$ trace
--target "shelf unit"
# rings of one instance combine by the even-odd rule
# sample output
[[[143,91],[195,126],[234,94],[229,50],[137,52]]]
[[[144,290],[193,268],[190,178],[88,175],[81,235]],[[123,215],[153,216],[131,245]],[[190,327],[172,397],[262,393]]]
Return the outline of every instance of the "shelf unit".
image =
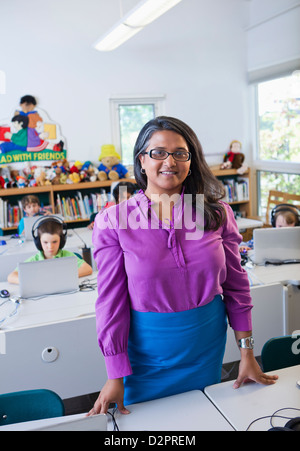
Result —
[[[107,181],[86,182],[75,184],[68,184],[50,185],[34,187],[0,189],[0,198],[6,200],[10,200],[12,204],[17,205],[19,200],[26,195],[31,194],[38,196],[41,200],[43,198],[51,208],[53,213],[55,213],[55,207],[58,193],[61,197],[68,194],[72,195],[79,191],[83,194],[96,193],[100,193],[102,188],[108,193],[113,182],[109,180]],[[17,226],[12,227],[7,227],[0,229],[0,236],[4,232],[12,233],[17,230]],[[66,220],[67,223],[79,223],[87,223],[90,219],[78,219],[74,220]],[[135,183],[135,179],[121,179],[118,181],[127,181]]]
[[[248,198],[243,200],[228,202],[229,205],[231,205],[234,211],[239,212],[245,217],[251,217],[252,206],[251,201],[251,172],[249,167],[244,174],[238,174],[236,169],[220,169],[220,165],[211,167],[210,168],[215,176],[224,183],[225,180],[232,179],[237,181],[239,179],[245,179],[248,184]]]

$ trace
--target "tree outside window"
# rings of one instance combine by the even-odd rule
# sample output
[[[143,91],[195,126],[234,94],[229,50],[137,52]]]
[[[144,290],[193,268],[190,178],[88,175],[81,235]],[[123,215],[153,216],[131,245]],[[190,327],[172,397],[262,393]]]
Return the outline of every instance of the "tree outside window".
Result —
[[[260,160],[265,162],[300,163],[300,72],[296,71],[293,75],[272,80],[258,84],[257,90],[258,110],[258,139],[259,143],[258,150]],[[269,190],[276,190],[296,194],[300,194],[300,175],[282,172],[280,170],[276,171],[263,170],[258,172],[258,182],[260,202],[260,215],[264,213],[267,203]]]

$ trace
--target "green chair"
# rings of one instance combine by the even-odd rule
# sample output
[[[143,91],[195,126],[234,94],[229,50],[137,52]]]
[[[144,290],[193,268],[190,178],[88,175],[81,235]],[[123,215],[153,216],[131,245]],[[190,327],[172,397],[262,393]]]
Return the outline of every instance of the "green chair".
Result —
[[[289,336],[276,337],[271,339],[267,341],[263,347],[261,355],[261,360],[264,373],[265,372],[276,370],[296,365],[300,365],[300,353],[294,352],[297,351],[297,346],[296,340],[300,338]],[[300,346],[299,349],[300,352]]]
[[[64,406],[60,397],[55,392],[48,390],[40,389],[38,390],[32,390],[3,394],[0,395],[0,426],[11,424],[48,418],[58,417],[64,415]]]

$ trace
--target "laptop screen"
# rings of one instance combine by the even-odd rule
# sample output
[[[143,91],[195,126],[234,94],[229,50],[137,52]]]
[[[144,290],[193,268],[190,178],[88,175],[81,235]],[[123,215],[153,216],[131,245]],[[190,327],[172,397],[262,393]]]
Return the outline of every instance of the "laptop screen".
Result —
[[[253,241],[254,251],[251,256],[251,260],[258,264],[263,264],[267,261],[287,262],[291,260],[300,260],[300,227],[284,227],[282,228],[270,228],[254,229],[253,234]]]
[[[40,261],[26,262],[21,262],[18,266],[20,290],[20,296],[23,298],[31,298],[77,291],[79,286],[77,259],[76,255],[71,257],[67,257],[48,259]]]

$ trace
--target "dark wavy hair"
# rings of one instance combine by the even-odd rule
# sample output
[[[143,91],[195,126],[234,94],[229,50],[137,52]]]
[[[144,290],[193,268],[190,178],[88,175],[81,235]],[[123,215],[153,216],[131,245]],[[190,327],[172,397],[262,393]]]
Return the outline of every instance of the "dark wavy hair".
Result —
[[[226,212],[224,207],[219,201],[224,197],[225,193],[222,183],[214,176],[205,160],[202,147],[194,131],[186,124],[180,120],[172,117],[161,116],[149,121],[144,125],[139,134],[134,149],[134,172],[136,181],[140,189],[145,191],[147,187],[147,175],[141,173],[141,165],[139,157],[147,148],[152,135],[157,132],[167,130],[175,132],[182,136],[185,140],[191,153],[191,174],[184,180],[185,194],[192,194],[193,201],[193,205],[196,206],[196,194],[204,194],[204,203],[205,229],[210,230],[216,230],[224,223],[226,216]]]

